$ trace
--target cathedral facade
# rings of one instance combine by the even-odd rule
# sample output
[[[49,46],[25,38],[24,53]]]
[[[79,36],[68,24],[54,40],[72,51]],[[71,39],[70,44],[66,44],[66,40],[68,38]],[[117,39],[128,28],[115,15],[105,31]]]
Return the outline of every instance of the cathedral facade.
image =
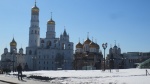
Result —
[[[70,42],[69,40],[69,36],[66,31],[66,29],[65,28],[63,34],[60,35],[60,38],[58,38],[56,37],[55,26],[55,22],[52,18],[52,17],[48,20],[47,25],[46,37],[44,38],[40,38],[40,34],[39,19],[39,9],[36,5],[36,2],[35,5],[31,10],[31,18],[29,32],[29,43],[27,48],[26,46],[26,55],[25,59],[28,66],[29,70],[53,70],[62,69],[64,70],[69,69],[67,70],[72,69],[73,57],[73,42]]]
[[[88,36],[87,39],[82,43],[81,44],[79,40],[79,42],[76,46],[75,54],[74,55],[74,69],[77,70],[82,70],[97,69],[101,69],[101,62],[103,58],[103,56],[101,52],[100,51],[100,47],[97,43],[90,40]]]
[[[112,69],[116,69],[125,68],[124,65],[125,67],[125,59],[121,53],[121,49],[118,45],[117,47],[115,43],[114,47],[110,47],[109,52],[109,53],[106,58],[106,65],[104,65],[108,68]]]
[[[9,53],[8,48],[4,48],[4,52],[1,56],[1,68],[4,70],[8,69],[6,70],[16,71],[17,64],[18,66],[20,64],[22,67],[24,71],[25,69],[26,64],[25,59],[25,54],[23,52],[23,48],[20,48],[18,52],[17,51],[17,43],[13,37],[12,43],[11,41],[10,44],[10,51]]]

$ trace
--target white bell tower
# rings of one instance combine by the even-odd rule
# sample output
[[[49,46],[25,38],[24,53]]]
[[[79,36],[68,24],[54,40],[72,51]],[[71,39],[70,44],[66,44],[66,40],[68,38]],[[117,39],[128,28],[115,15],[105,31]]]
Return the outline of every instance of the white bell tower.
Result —
[[[29,32],[29,47],[39,47],[40,45],[40,33],[39,20],[39,9],[36,5],[36,1],[35,0],[35,5],[33,8],[32,6],[31,15],[30,27]]]
[[[55,21],[52,20],[52,11],[51,13],[51,18],[47,23],[47,27],[46,38],[55,38],[55,32],[56,34],[55,29]]]

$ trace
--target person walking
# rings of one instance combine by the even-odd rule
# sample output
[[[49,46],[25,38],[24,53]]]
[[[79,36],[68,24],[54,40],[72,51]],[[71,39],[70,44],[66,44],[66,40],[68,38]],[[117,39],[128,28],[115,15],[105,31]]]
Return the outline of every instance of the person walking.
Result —
[[[19,77],[20,79],[20,76],[22,81],[22,66],[20,64],[17,66],[18,76],[18,81],[19,79],[20,81]]]

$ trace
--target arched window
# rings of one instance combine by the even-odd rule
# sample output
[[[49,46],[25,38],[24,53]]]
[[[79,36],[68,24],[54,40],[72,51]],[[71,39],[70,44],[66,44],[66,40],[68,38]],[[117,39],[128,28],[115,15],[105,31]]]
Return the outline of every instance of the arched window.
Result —
[[[39,30],[38,33],[39,35]]]
[[[47,47],[48,49],[51,45],[51,41],[48,41],[47,43]]]
[[[33,30],[32,29],[31,34],[33,34]]]
[[[64,43],[62,43],[62,49],[66,49],[64,48],[66,47]]]

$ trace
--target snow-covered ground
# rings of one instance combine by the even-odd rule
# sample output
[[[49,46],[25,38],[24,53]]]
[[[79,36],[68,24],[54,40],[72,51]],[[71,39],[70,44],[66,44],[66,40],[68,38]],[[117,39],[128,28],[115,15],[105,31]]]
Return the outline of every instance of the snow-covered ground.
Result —
[[[44,70],[45,71],[34,71],[24,72],[22,73],[28,76],[32,75],[45,76],[53,78],[55,78],[55,79],[50,81],[51,83],[58,84],[56,83],[61,84],[150,84],[150,75],[146,76],[146,69],[119,69],[119,73],[118,71],[114,69],[114,71],[113,69],[110,74],[110,71],[111,70],[106,70],[105,72],[100,70],[63,70],[51,71],[53,70],[48,71]],[[150,73],[150,69],[147,69],[149,73]]]

